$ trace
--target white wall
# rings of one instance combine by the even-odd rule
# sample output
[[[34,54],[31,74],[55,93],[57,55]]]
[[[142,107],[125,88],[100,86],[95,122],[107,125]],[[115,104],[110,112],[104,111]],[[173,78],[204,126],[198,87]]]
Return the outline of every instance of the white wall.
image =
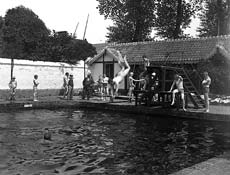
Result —
[[[92,76],[95,82],[96,81],[97,81],[99,77],[99,75],[103,75],[103,64],[101,63],[96,63],[94,64],[89,68],[91,72]]]
[[[63,83],[63,77],[66,71],[67,72],[72,73],[74,77],[74,88],[82,88],[82,83],[84,76],[84,66],[83,61],[79,62],[80,63],[76,65],[72,65],[64,63],[45,62],[41,61],[18,60],[14,60],[14,75],[16,78],[18,84],[18,88],[16,89],[32,89],[33,83],[32,83],[34,74],[37,74],[39,78],[38,78],[40,83],[39,85],[39,89],[60,89]],[[0,58],[0,76],[1,74],[0,83],[0,89],[9,89],[8,84],[10,80],[11,64],[11,60],[9,59],[4,58]]]
[[[90,70],[94,79],[94,81],[98,80],[99,75],[102,75],[103,73],[103,65],[102,60],[103,62],[103,57],[100,57],[99,59],[95,61],[95,63],[93,63],[90,67],[89,65],[89,70]],[[114,66],[114,77],[115,75],[115,74],[119,72],[121,69],[119,65],[117,64],[119,63],[115,63]],[[113,61],[113,59],[110,55],[106,54],[104,57],[104,61],[106,62],[107,61],[111,61],[109,62]],[[125,81],[124,79],[120,85],[120,89],[125,89]],[[96,63],[98,62],[99,62],[101,63]]]

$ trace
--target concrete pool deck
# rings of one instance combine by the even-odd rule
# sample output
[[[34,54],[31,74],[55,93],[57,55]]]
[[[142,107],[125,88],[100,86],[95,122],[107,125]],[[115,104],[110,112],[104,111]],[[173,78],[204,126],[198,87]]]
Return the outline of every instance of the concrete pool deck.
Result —
[[[135,106],[134,102],[128,104],[127,100],[121,100],[117,99],[113,102],[99,100],[101,98],[95,97],[89,100],[82,100],[79,96],[75,96],[73,100],[64,100],[57,96],[50,96],[48,97],[41,97],[38,102],[34,102],[30,99],[17,99],[15,102],[5,101],[4,100],[0,101],[0,112],[12,110],[25,109],[48,109],[71,108],[83,108],[92,109],[105,110],[123,112],[134,114],[140,114],[152,116],[166,116],[183,118],[192,119],[209,120],[214,121],[230,121],[230,106],[216,105],[210,105],[210,113],[205,113],[203,109],[198,109],[188,108],[186,112],[181,110],[177,110],[174,108],[164,108],[160,106],[156,106],[148,107],[142,105],[140,106]]]
[[[64,100],[59,97],[55,96],[51,96],[47,97],[41,97],[38,102],[34,102],[30,99],[18,99],[14,102],[4,101],[5,100],[0,101],[0,112],[8,112],[12,110],[40,109],[59,109],[63,108],[82,109],[92,109],[112,111],[118,112],[122,112],[134,114],[141,114],[151,116],[163,116],[178,118],[218,121],[230,122],[230,106],[216,105],[210,105],[210,112],[208,113],[202,112],[205,110],[189,109],[185,112],[181,110],[172,109],[164,108],[157,106],[150,107],[142,106],[135,106],[134,102],[128,104],[127,100],[120,100],[116,99],[112,104],[108,101],[103,101],[96,97],[95,97],[90,100],[83,100],[79,97],[75,96],[73,100]],[[219,157],[213,158],[184,169],[172,174],[173,175],[230,175],[230,152]]]
[[[230,161],[224,158],[213,158],[195,165],[172,174],[170,175],[229,175],[230,173]]]

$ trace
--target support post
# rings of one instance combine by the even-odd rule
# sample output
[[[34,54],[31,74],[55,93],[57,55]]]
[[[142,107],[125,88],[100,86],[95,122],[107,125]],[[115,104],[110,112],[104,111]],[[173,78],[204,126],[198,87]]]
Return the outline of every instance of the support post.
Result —
[[[12,79],[13,75],[14,62],[14,60],[15,59],[11,58],[11,75],[10,79]]]
[[[165,86],[166,74],[166,70],[163,66],[162,71],[162,89],[160,90],[165,91],[166,91]]]
[[[84,62],[84,79],[86,77],[85,74],[85,59]]]

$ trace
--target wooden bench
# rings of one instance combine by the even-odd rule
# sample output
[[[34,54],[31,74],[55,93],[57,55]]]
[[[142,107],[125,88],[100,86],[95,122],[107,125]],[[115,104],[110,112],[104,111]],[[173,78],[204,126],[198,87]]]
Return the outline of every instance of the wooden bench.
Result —
[[[136,105],[137,107],[138,101],[140,105],[143,99],[144,100],[145,104],[147,104],[147,102],[146,93],[149,91],[143,90],[134,90],[133,93],[135,97],[135,107]],[[142,96],[139,95],[142,94]],[[142,100],[141,98],[143,97],[143,98]]]

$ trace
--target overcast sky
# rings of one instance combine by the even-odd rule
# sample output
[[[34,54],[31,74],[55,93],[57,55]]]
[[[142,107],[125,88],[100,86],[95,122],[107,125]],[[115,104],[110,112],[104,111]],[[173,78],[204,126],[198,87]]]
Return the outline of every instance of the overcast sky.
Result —
[[[109,20],[105,20],[103,16],[99,14],[97,7],[98,3],[96,0],[0,0],[0,16],[5,16],[7,10],[18,6],[22,5],[30,9],[39,16],[39,17],[46,25],[50,30],[61,31],[67,31],[73,34],[77,24],[79,21],[79,25],[76,32],[77,38],[81,39],[83,37],[87,16],[89,13],[89,18],[88,25],[86,33],[86,37],[89,43],[100,43],[105,42],[106,38],[107,29],[105,28],[113,23]],[[186,33],[191,33],[194,37],[195,33],[195,29],[198,25],[198,21],[192,22],[192,28],[188,29]]]

